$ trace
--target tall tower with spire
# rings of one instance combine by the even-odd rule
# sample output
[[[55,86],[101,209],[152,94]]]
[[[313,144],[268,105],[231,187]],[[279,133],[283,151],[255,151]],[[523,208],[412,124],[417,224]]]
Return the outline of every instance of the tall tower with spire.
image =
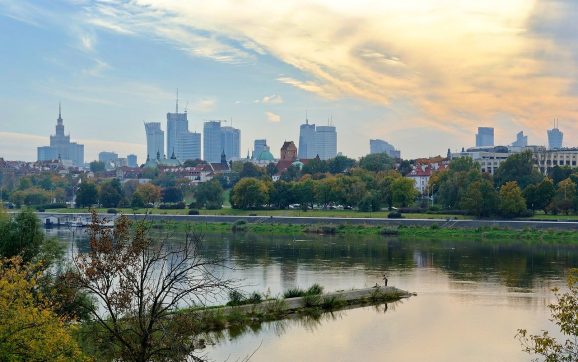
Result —
[[[305,123],[300,126],[299,146],[298,151],[298,159],[311,159],[315,158],[317,153],[315,149],[315,138],[316,128],[315,124],[309,124],[308,118],[306,113]]]
[[[563,146],[563,132],[560,131],[558,127],[558,121],[556,118],[554,121],[554,128],[550,130],[547,131],[548,141],[548,148],[551,150],[557,149],[561,149]]]
[[[174,154],[179,161],[184,162],[187,160],[201,159],[201,135],[198,133],[189,131],[188,126],[187,112],[179,113],[179,93],[177,88],[177,94],[175,106],[175,113],[167,113],[167,138],[166,146],[167,144],[166,154],[170,155]]]
[[[82,166],[84,163],[84,146],[70,141],[70,135],[66,135],[63,122],[61,104],[59,104],[57,123],[55,127],[55,134],[50,136],[50,146],[39,147],[37,151],[39,161],[43,161],[60,159],[66,162],[67,160],[76,166]]]

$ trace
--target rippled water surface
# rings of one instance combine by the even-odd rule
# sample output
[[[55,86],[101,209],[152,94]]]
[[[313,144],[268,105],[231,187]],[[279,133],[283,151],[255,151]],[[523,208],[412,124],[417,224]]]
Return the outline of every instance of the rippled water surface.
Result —
[[[552,301],[551,287],[562,286],[566,268],[578,266],[578,245],[516,242],[442,241],[410,241],[379,237],[351,236],[344,237],[276,235],[226,234],[208,236],[203,251],[206,255],[226,257],[234,271],[223,271],[228,276],[240,279],[244,290],[266,292],[274,296],[289,288],[296,287],[306,288],[315,282],[323,285],[327,291],[366,287],[381,283],[382,273],[388,274],[390,285],[418,293],[418,296],[386,306],[368,307],[323,315],[318,319],[306,319],[269,323],[242,333],[227,334],[205,352],[214,361],[236,361],[253,354],[250,361],[529,361],[530,357],[520,351],[519,343],[514,339],[517,327],[537,332],[541,329],[551,329],[547,304]],[[69,250],[86,248],[86,237],[77,232],[73,241],[69,229],[48,231],[68,243]]]

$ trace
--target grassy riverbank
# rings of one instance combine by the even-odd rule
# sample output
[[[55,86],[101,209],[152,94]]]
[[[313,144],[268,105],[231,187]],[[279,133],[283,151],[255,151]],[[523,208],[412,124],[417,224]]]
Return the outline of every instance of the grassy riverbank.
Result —
[[[387,237],[397,237],[401,239],[440,240],[494,240],[498,241],[511,240],[549,242],[573,242],[578,243],[578,231],[529,229],[517,230],[501,228],[483,227],[473,229],[449,228],[434,226],[429,227],[411,226],[387,226],[361,225],[306,225],[263,223],[248,223],[238,222],[236,223],[204,223],[200,224],[178,223],[172,224],[178,228],[195,227],[209,233],[244,233],[298,235],[314,234],[329,235],[381,235]]]

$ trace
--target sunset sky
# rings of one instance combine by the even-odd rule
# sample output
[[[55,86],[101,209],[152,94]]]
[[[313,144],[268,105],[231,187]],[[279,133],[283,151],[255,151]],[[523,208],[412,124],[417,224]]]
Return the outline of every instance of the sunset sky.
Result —
[[[254,138],[266,138],[276,156],[284,139],[298,141],[299,126],[307,113],[310,122],[325,125],[331,118],[338,131],[338,151],[355,158],[369,152],[369,138],[383,138],[400,149],[404,158],[445,154],[448,148],[472,147],[477,126],[495,126],[497,144],[510,144],[518,131],[524,130],[531,144],[546,144],[546,131],[558,117],[566,146],[578,146],[578,1],[572,0],[362,0],[350,1],[328,0],[292,1],[222,0],[46,1],[0,0],[0,157],[35,161],[37,146],[46,145],[55,126],[60,100],[66,129],[74,140],[85,144],[85,161],[94,160],[102,150],[139,154],[139,161],[144,161],[146,147],[143,121],[161,121],[166,131],[166,112],[174,111],[177,87],[181,109],[188,109],[190,130],[202,131],[203,120],[226,119],[242,130],[242,154],[252,147]]]

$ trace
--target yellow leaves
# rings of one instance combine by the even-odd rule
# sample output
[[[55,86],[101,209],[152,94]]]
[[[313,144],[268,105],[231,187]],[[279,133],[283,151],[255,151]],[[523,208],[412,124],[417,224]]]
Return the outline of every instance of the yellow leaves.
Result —
[[[70,335],[71,329],[63,320],[56,315],[42,295],[38,292],[36,282],[38,275],[36,271],[38,265],[26,265],[18,258],[11,259],[0,259],[0,360],[21,361],[79,361],[86,360],[75,341]]]

